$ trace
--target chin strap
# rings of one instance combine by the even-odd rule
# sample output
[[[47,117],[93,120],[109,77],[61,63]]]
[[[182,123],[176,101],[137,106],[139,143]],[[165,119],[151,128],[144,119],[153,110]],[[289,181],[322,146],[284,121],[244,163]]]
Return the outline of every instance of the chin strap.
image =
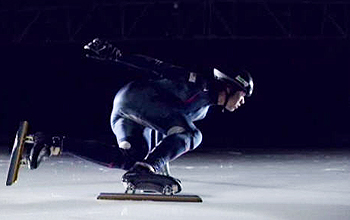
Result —
[[[222,110],[223,114],[225,111],[226,106],[229,100],[229,92],[228,94],[227,90],[225,90],[225,100]]]

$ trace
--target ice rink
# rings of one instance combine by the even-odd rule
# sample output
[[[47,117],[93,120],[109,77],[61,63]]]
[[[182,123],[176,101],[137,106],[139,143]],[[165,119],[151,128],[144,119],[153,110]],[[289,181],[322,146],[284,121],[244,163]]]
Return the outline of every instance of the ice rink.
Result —
[[[219,152],[199,152],[186,155],[171,163],[171,169],[172,175],[182,180],[184,190],[182,194],[196,194],[202,197],[204,203],[175,203],[140,201],[103,201],[95,199],[100,192],[125,192],[120,180],[123,170],[110,169],[70,156],[51,158],[43,163],[38,170],[21,169],[18,182],[11,186],[5,186],[9,157],[6,153],[0,154],[0,169],[1,173],[0,182],[0,220],[36,220],[43,219],[50,220],[85,219],[103,220],[120,219],[139,219],[166,220],[179,219],[224,220],[228,219],[247,220],[350,220],[350,154],[346,152],[302,152],[268,153],[243,153],[236,151],[221,151]]]

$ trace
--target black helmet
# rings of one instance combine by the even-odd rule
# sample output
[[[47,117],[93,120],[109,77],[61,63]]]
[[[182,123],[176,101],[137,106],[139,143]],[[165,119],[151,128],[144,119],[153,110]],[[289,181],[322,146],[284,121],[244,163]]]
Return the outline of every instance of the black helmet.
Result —
[[[245,71],[241,71],[236,74],[234,78],[232,78],[229,76],[228,76],[220,71],[218,69],[214,68],[214,77],[218,80],[234,87],[238,90],[241,90],[246,93],[246,96],[249,97],[252,95],[253,91],[254,83],[253,85],[253,80],[249,72]]]

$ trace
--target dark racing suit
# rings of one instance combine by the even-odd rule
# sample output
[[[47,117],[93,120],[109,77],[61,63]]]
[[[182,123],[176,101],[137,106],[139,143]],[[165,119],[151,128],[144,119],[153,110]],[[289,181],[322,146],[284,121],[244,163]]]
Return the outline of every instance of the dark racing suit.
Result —
[[[137,162],[144,162],[150,165],[158,172],[166,163],[199,146],[202,140],[202,134],[192,122],[203,119],[206,115],[209,107],[217,102],[217,90],[211,89],[209,84],[213,84],[212,80],[203,76],[149,57],[141,56],[133,56],[125,57],[118,61],[132,67],[147,71],[157,76],[155,79],[144,81],[134,81],[121,88],[115,97],[113,104],[113,109],[111,115],[111,127],[117,139],[119,147],[113,147],[91,141],[83,143],[71,143],[68,151],[106,166],[128,170]],[[152,129],[157,131],[163,135],[164,139],[152,150],[150,142]]]

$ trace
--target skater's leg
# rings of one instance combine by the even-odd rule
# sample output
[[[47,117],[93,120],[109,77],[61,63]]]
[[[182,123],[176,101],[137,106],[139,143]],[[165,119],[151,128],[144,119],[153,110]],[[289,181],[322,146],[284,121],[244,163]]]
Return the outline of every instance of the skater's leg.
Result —
[[[94,140],[83,140],[77,139],[67,138],[64,142],[63,153],[71,154],[75,156],[79,157],[104,166],[112,168],[128,169],[132,166],[132,162],[128,158],[124,150],[112,145],[108,145],[104,143]]]
[[[169,176],[160,175],[159,173],[168,162],[191,150],[195,149],[200,143],[202,139],[201,132],[194,126],[192,122],[187,121],[185,117],[178,115],[176,117],[172,115],[172,120],[161,120],[166,123],[174,125],[165,131],[166,136],[155,149],[151,152],[146,160],[137,163],[127,172],[122,176],[123,182],[134,184],[134,180],[139,179],[146,181],[152,180],[158,184],[170,184],[174,194],[180,192],[182,188],[179,180]],[[168,127],[165,123],[160,123],[156,126],[165,128]],[[162,128],[159,130],[164,132]],[[141,185],[139,189],[143,189]],[[166,179],[170,181],[165,181]],[[136,188],[138,188],[136,183]]]
[[[168,130],[166,136],[144,162],[152,166],[155,170],[157,172],[161,170],[165,164],[177,158],[183,154],[189,151],[193,150],[198,147],[202,140],[202,135],[200,131],[194,126],[192,122],[188,122],[182,117],[183,123],[174,126]]]
[[[118,142],[118,146],[111,146],[94,140],[88,141],[67,138],[64,144],[64,152],[66,152],[102,165],[113,168],[119,168],[127,170],[134,165],[136,161],[143,160],[148,154],[149,149],[146,137],[150,132],[144,132],[144,127],[133,122],[127,119],[119,118],[113,129],[117,137]]]
[[[45,135],[38,131],[34,136],[34,145],[28,151],[28,164],[30,169],[36,169],[44,157],[48,157],[52,155],[58,155],[62,153],[71,154],[104,166],[112,168],[118,168],[128,170],[138,161],[142,161],[148,155],[150,143],[151,130],[130,121],[120,118],[117,125],[114,127],[117,132],[119,147],[117,146],[110,145],[94,140],[83,140],[67,137],[54,136],[52,139],[50,135]]]
[[[129,159],[125,150],[118,148],[118,146],[107,145],[107,144],[93,140],[83,140],[66,137],[55,136],[53,137],[50,135],[45,135],[41,132],[38,132],[33,135],[34,145],[29,150],[28,148],[29,153],[28,158],[28,164],[30,169],[36,169],[44,157],[48,157],[52,155],[58,155],[62,153],[66,153],[74,155],[91,161],[108,167],[119,168],[128,170],[134,163],[134,161]]]

